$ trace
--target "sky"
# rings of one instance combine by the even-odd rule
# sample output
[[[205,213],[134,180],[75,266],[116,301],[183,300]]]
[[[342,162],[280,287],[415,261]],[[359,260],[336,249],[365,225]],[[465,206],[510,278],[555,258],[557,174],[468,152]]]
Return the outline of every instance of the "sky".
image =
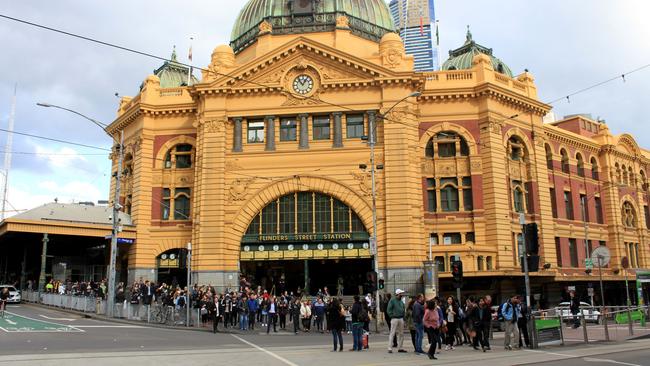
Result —
[[[440,22],[441,54],[444,62],[449,49],[457,48],[464,42],[467,24],[478,43],[488,47],[517,74],[527,68],[534,75],[540,99],[547,102],[650,63],[650,28],[646,25],[650,2],[645,0],[503,0],[496,2],[480,0],[435,0],[436,15]],[[7,129],[14,88],[17,84],[15,131],[110,149],[112,141],[103,131],[83,118],[62,110],[38,107],[35,103],[44,102],[72,109],[104,123],[111,123],[115,117],[119,99],[115,95],[132,96],[137,94],[140,83],[163,62],[157,60],[98,45],[0,18],[0,128]],[[193,36],[193,59],[196,66],[206,66],[215,47],[228,42],[233,23],[246,0],[146,0],[134,1],[10,0],[0,2],[0,14],[17,18],[158,55],[167,58],[175,45],[181,61],[187,62],[187,52]],[[50,202],[57,198],[59,202],[95,201],[109,199],[110,162],[105,151],[64,144],[14,134],[6,216]],[[584,112],[606,121],[614,134],[631,133],[642,147],[650,148],[650,134],[646,134],[650,121],[646,109],[650,102],[650,67],[599,87],[553,104],[556,117]],[[0,131],[0,152],[5,150],[6,133]]]

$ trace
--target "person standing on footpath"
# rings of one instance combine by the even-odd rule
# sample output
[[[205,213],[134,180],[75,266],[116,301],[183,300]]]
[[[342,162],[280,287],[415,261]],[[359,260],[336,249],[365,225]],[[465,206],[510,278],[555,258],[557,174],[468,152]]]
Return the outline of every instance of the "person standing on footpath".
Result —
[[[517,325],[517,321],[520,316],[518,304],[519,304],[518,296],[515,295],[510,299],[503,304],[502,305],[501,309],[505,324],[505,329],[504,348],[507,350],[511,350],[516,346],[518,349],[519,331]],[[513,343],[517,341],[517,344]]]
[[[395,297],[390,300],[387,307],[387,312],[391,319],[391,327],[388,344],[388,353],[393,353],[393,337],[397,336],[398,353],[406,353],[407,351],[403,349],[404,334],[404,326],[405,306],[402,300],[402,297],[405,292],[400,289],[396,289],[395,293]]]
[[[447,332],[445,341],[446,345],[445,350],[454,350],[454,342],[457,328],[457,324],[459,324],[459,309],[453,296],[448,296],[447,301],[445,312],[445,317],[447,324]]]
[[[327,324],[328,330],[332,333],[333,339],[333,352],[337,352],[337,342],[339,346],[338,351],[341,352],[343,351],[343,341],[342,332],[345,327],[345,315],[343,307],[337,298],[333,298],[327,308]]]
[[[350,351],[362,351],[363,347],[362,336],[364,322],[362,318],[363,316],[363,308],[361,304],[359,295],[354,295],[354,302],[350,311],[352,318],[352,325],[353,347]]]
[[[301,306],[300,298],[296,297],[291,303],[289,311],[290,311],[292,323],[293,323],[294,331],[295,334],[298,334],[300,329]]]
[[[276,327],[277,321],[277,308],[276,299],[275,297],[271,297],[268,301],[266,310],[268,318],[267,325],[267,334],[271,333],[270,332],[271,326],[273,326],[273,330],[275,334],[277,331]]]
[[[580,325],[580,319],[578,315],[580,311],[580,302],[576,295],[576,291],[571,291],[569,292],[570,296],[570,304],[569,309],[571,313],[573,316],[573,324],[572,328],[577,329]]]
[[[488,327],[490,326],[491,316],[491,312],[484,298],[480,298],[477,307],[476,305],[472,306],[469,316],[470,322],[475,336],[474,336],[472,345],[475,350],[479,350],[478,346],[480,343],[482,351],[485,352],[491,349],[487,340],[489,336]]]
[[[424,336],[424,326],[423,321],[425,309],[423,304],[424,300],[424,295],[420,293],[417,297],[413,307],[413,322],[416,328],[415,351],[418,354],[424,354],[422,347],[423,340]]]
[[[417,352],[416,333],[416,328],[413,319],[413,307],[416,299],[411,298],[407,304],[405,312],[405,325],[408,329],[410,333],[413,346],[415,351]]]

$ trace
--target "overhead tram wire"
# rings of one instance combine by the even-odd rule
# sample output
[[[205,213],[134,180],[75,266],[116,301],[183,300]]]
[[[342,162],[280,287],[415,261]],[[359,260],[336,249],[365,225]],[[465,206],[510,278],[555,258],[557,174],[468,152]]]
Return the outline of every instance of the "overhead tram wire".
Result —
[[[167,58],[123,46],[81,35],[54,28],[2,14],[0,14],[0,18],[2,18],[34,27],[76,38],[109,47],[114,48],[163,61],[172,61]],[[650,63],[638,68],[582,89],[551,101],[546,104],[553,104],[564,99],[570,100],[570,97],[587,91],[621,78],[625,81],[626,76],[644,69],[650,67]],[[247,83],[267,88],[271,86],[243,78],[239,78],[229,74],[221,73],[200,67],[196,67],[192,65],[177,61],[174,61],[183,66],[192,68],[217,75],[226,77],[235,80],[241,80]],[[289,91],[283,90],[283,92],[300,99],[306,99],[317,100],[312,96],[305,96]],[[355,112],[355,110],[349,107],[322,100],[318,102]],[[392,122],[408,126],[409,125],[401,121],[392,120],[387,118],[381,118],[385,121]]]
[[[2,18],[52,32],[61,34],[94,43],[147,57],[153,58],[161,61],[170,62],[173,60],[146,52],[104,41],[51,27],[2,14],[0,14],[0,18]],[[233,80],[240,80],[250,84],[266,88],[274,88],[276,87],[265,84],[244,78],[214,71],[182,62],[173,61],[179,65],[199,70],[219,76],[223,76]],[[317,99],[313,96],[306,96],[286,90],[282,91],[298,99],[308,99],[350,111],[358,111],[352,108],[323,100]],[[408,126],[406,123],[389,119],[384,117],[382,120],[401,124]]]
[[[42,136],[25,133],[22,132],[12,131],[6,129],[0,128],[0,131],[19,135],[24,136],[56,142],[77,146],[87,148],[106,151],[110,153],[111,149],[104,148],[85,144],[63,140]]]

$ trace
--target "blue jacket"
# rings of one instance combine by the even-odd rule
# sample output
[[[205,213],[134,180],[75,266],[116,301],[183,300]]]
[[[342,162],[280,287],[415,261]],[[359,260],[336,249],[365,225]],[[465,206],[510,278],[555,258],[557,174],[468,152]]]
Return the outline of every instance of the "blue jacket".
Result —
[[[252,299],[249,299],[248,302],[248,306],[249,312],[257,312],[258,308],[258,304],[256,300]]]
[[[501,309],[503,317],[506,321],[512,322],[516,322],[521,315],[521,311],[519,306],[513,304],[509,301],[508,301],[503,304]]]

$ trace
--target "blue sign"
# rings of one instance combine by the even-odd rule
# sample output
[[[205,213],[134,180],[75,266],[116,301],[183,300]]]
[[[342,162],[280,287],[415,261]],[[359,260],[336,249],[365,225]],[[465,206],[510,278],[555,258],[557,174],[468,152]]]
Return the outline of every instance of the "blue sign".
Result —
[[[117,243],[120,244],[134,244],[135,240],[136,239],[121,238],[117,238]]]

